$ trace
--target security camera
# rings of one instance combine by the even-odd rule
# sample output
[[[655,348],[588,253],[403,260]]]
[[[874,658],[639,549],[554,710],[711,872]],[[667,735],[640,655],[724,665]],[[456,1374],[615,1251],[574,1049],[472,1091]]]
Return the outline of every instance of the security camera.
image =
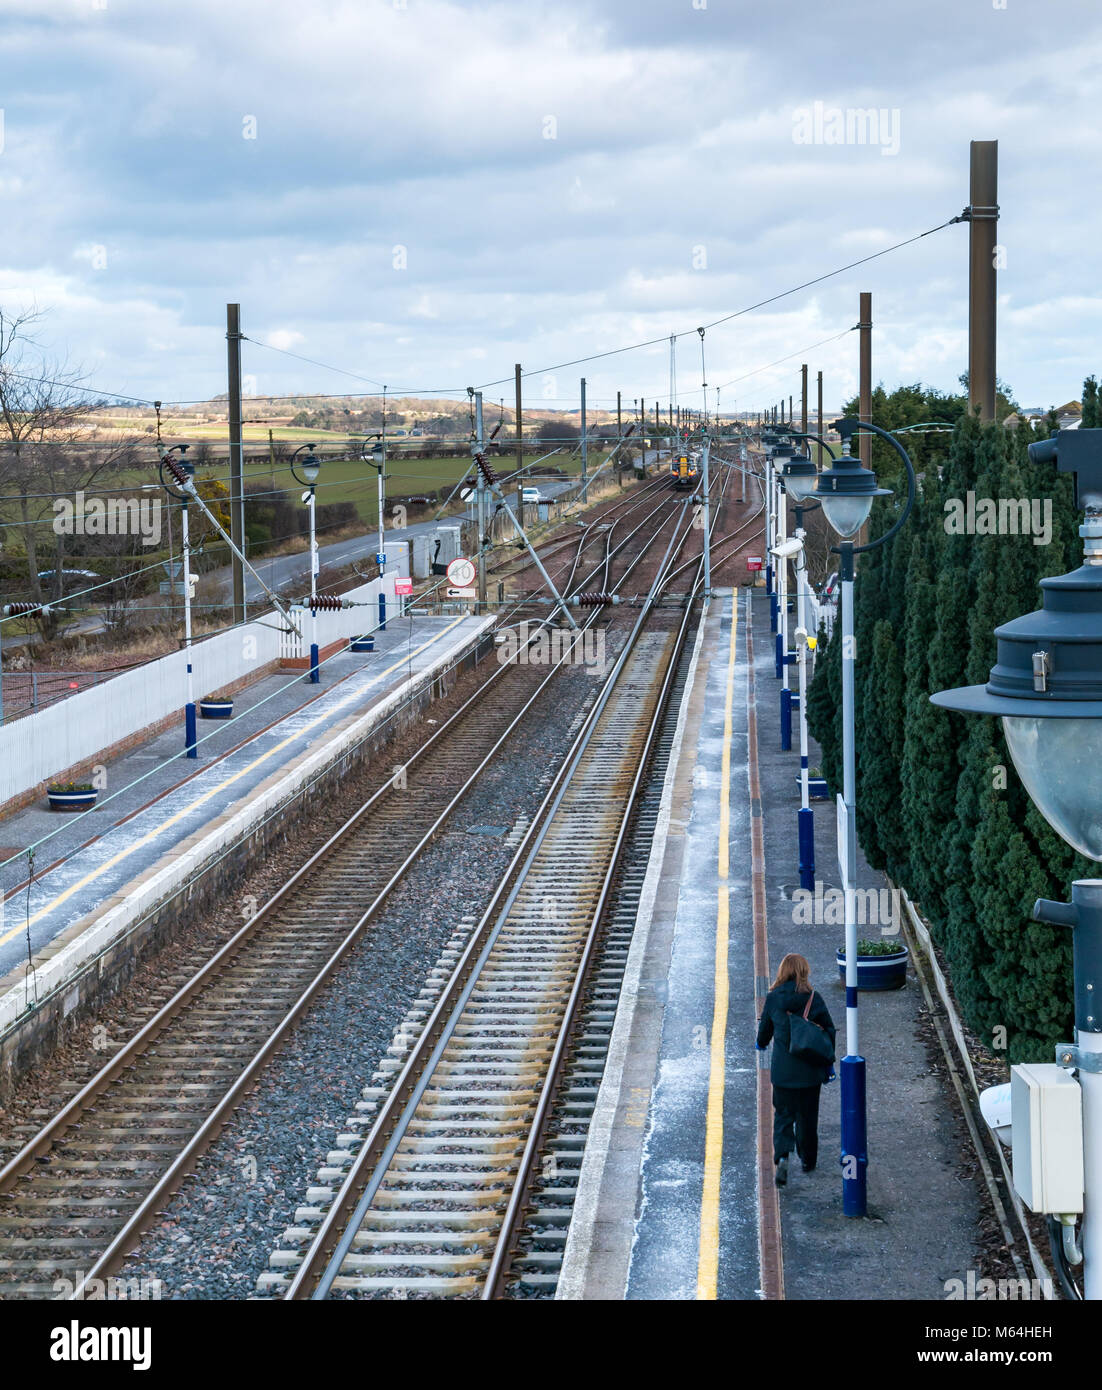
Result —
[[[781,559],[791,558],[800,553],[803,548],[803,540],[793,537],[771,548],[770,553]]]

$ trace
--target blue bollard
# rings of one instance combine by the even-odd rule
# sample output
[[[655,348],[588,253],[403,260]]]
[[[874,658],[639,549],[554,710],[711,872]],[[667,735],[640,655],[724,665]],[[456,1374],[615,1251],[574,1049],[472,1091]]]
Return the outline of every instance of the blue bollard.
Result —
[[[845,1056],[840,1063],[841,1099],[841,1160],[843,1175],[843,1214],[848,1217],[865,1217],[867,1209],[867,1183],[866,1064],[862,1056]]]
[[[799,873],[801,888],[810,891],[814,890],[815,865],[814,860],[814,811],[809,807],[805,808],[801,807],[798,812]],[[807,761],[805,757],[801,762],[805,767]]]
[[[773,582],[773,568],[771,564],[767,564],[765,573],[766,575],[766,594],[772,598],[774,597]]]
[[[780,721],[781,751],[790,751],[792,744],[792,706],[793,702],[791,690],[782,687],[781,694]]]
[[[775,639],[775,675],[778,680],[782,678],[783,664],[782,636],[778,632]]]
[[[195,703],[187,703],[185,707],[185,756],[192,759],[197,758],[197,741],[196,708]]]
[[[384,592],[380,592],[378,597],[379,611],[379,631],[386,631],[386,597]]]
[[[320,680],[319,657],[319,646],[315,643],[310,646],[310,662],[309,681],[317,684]]]

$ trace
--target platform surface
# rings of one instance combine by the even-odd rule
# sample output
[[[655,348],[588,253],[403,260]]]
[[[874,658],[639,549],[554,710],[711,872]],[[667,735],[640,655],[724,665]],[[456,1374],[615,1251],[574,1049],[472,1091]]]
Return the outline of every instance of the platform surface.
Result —
[[[860,996],[862,1050],[869,1061],[869,1215],[857,1220],[842,1216],[838,1084],[822,1088],[819,1166],[809,1175],[796,1168],[781,1191],[772,1184],[768,1055],[755,1052],[757,1011],[778,962],[788,950],[804,954],[838,1028],[838,1056],[845,1052],[844,990],[833,959],[844,930],[827,905],[838,880],[834,803],[814,802],[820,906],[797,902],[798,733],[792,751],[780,750],[780,700],[767,597],[761,589],[717,594],[702,630],[681,717],[605,1081],[592,1125],[558,1297],[569,1299],[941,1299],[947,1281],[974,1267],[979,1192],[961,1171],[959,1123],[918,1032],[922,995],[913,977],[902,991]],[[860,860],[857,887],[879,889],[885,881]],[[890,920],[863,926],[861,935],[876,935],[892,924]],[[757,865],[753,853],[755,819],[759,821]]]
[[[325,740],[332,729],[377,707],[411,678],[448,663],[487,621],[479,617],[421,617],[390,618],[385,631],[377,632],[374,653],[341,652],[323,664],[318,685],[292,671],[279,671],[237,694],[233,721],[198,721],[199,748],[196,760],[183,757],[183,722],[105,766],[106,787],[95,810],[80,815],[54,812],[37,803],[0,820],[0,859],[11,859],[0,871],[0,887],[6,896],[0,940],[0,994],[23,979],[29,952],[34,956],[138,877],[171,858],[191,836]],[[34,845],[33,879],[28,851]]]

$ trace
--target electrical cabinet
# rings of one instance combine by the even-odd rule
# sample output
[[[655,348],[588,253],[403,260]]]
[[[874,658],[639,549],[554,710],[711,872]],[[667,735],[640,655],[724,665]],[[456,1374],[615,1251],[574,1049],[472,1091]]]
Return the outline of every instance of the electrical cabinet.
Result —
[[[1067,1070],[1055,1064],[1023,1064],[1012,1067],[1011,1082],[1013,1175],[1015,1189],[1030,1211],[1045,1214],[1078,1213],[1083,1211],[1084,1182],[1082,1100],[1079,1083]]]

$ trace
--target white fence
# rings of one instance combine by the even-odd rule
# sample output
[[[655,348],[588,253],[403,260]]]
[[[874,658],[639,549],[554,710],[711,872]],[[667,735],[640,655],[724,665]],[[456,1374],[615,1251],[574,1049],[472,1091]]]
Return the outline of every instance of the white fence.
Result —
[[[89,762],[102,752],[183,709],[185,703],[186,655],[182,649],[79,692],[33,714],[0,727],[0,805],[64,771]],[[269,612],[265,618],[199,641],[192,646],[195,696],[197,700],[237,681],[282,656],[308,655],[311,629],[309,614],[304,615],[302,643],[292,636],[293,648],[282,651],[281,618]],[[406,544],[388,543],[388,552],[399,550],[392,572],[350,591],[345,596],[368,606],[318,613],[318,646],[373,630],[378,626],[380,585],[385,593],[388,619],[400,612],[402,602],[394,597],[394,578],[409,571]]]

